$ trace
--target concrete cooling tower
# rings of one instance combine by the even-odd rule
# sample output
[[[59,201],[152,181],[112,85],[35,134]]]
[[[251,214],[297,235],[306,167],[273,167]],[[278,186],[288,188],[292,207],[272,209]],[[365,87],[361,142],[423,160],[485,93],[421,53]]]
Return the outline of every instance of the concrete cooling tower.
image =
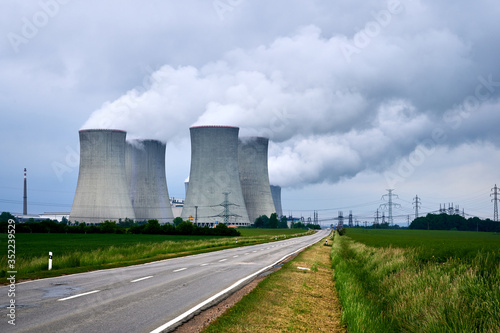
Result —
[[[251,224],[260,216],[264,215],[269,216],[276,211],[274,205],[270,187],[268,171],[268,139],[261,137],[242,137],[239,141],[238,155],[239,163],[239,172],[243,195]]]
[[[126,132],[119,130],[106,130],[91,129],[79,131],[80,141],[80,163],[78,181],[75,195],[69,219],[73,222],[99,223],[105,220],[117,221],[126,218],[135,219],[134,211],[131,204],[125,166]]]
[[[182,214],[182,218],[186,220],[191,217],[200,225],[213,225],[216,221],[224,223],[224,216],[228,217],[230,224],[238,226],[250,224],[241,188],[238,164],[238,136],[239,128],[235,127],[215,126],[190,127],[191,143],[191,166],[188,187]],[[225,200],[225,193],[230,193],[226,196],[228,203],[224,204]]]
[[[129,186],[130,198],[135,215],[136,221],[146,221],[152,219],[157,219],[161,224],[173,222],[173,215],[168,192],[165,171],[165,162],[166,144],[156,140],[135,140],[126,144],[126,156],[125,161],[127,178]]]
[[[281,201],[281,188],[280,186],[272,185],[270,187],[276,212],[278,216],[278,218],[282,216],[283,216],[282,206]]]

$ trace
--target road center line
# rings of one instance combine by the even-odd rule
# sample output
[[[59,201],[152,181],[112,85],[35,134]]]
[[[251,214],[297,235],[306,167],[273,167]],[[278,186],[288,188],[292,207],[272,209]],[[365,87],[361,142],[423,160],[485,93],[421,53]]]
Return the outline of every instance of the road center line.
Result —
[[[232,257],[235,258],[239,257],[240,256],[236,255],[234,256]]]
[[[152,278],[154,276],[146,276],[148,277],[144,277],[130,281],[132,283],[138,282],[146,279]]]
[[[205,264],[201,264],[200,266],[206,266],[210,264],[207,263],[203,263]]]
[[[182,268],[178,269],[173,271],[174,272],[178,272],[188,269],[186,268]]]
[[[92,291],[80,294],[75,295],[60,299],[57,300],[59,301],[63,301],[79,297],[95,293],[99,292],[101,290],[96,290]]]
[[[219,262],[222,262],[228,260],[226,259],[223,259],[219,260]]]

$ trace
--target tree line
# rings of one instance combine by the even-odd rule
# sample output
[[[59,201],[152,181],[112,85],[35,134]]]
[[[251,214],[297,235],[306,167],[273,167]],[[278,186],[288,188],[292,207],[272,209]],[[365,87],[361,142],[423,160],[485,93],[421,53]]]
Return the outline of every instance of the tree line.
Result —
[[[451,215],[443,213],[441,214],[428,214],[424,217],[419,217],[413,220],[409,227],[411,229],[445,230],[473,231],[492,232],[500,232],[500,223],[489,219],[483,220],[477,217],[473,217],[466,219],[459,215]]]
[[[16,233],[92,233],[115,234],[148,234],[171,235],[193,235],[216,236],[240,236],[240,232],[236,229],[227,227],[224,223],[220,223],[214,228],[200,227],[188,221],[184,221],[179,217],[174,219],[173,224],[168,223],[161,225],[156,219],[140,222],[135,222],[129,219],[120,222],[112,221],[106,221],[96,224],[89,224],[76,222],[70,225],[67,221],[58,222],[48,219],[39,222],[31,219],[24,223],[16,223]],[[0,233],[7,233],[8,219],[16,219],[9,213],[3,212],[0,216]]]
[[[269,218],[265,215],[259,216],[254,222],[251,227],[256,228],[264,228],[271,229],[275,228],[284,229],[288,229],[288,224],[286,216],[281,217],[279,220],[276,213],[272,213]],[[293,230],[294,228],[301,229],[321,229],[321,226],[317,224],[313,224],[309,223],[306,224],[300,221],[296,222],[292,222],[291,227]]]

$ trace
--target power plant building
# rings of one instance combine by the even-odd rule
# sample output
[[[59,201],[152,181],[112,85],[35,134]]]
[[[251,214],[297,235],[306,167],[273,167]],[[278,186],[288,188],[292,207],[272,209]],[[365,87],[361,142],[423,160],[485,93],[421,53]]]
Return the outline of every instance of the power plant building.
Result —
[[[79,131],[80,145],[80,163],[78,181],[70,216],[71,222],[99,223],[106,220],[118,221],[126,218],[135,219],[135,214],[131,202],[125,164],[126,132],[119,130],[90,129]]]
[[[134,211],[136,221],[147,221],[151,219],[156,219],[162,224],[172,222],[174,218],[168,192],[165,169],[165,162],[166,144],[156,140],[136,140],[127,143],[125,161],[127,178],[131,203]]]
[[[226,126],[196,126],[190,128],[191,144],[191,166],[188,186],[182,214],[184,220],[191,219],[199,225],[212,226],[218,222],[227,222],[232,225],[238,226],[249,225],[250,223],[243,196],[240,180],[238,162],[238,138],[239,128]]]
[[[276,185],[271,185],[270,187],[273,200],[275,208],[275,210],[278,216],[278,218],[282,216],[283,216],[282,206],[281,201],[281,187]]]
[[[243,195],[250,222],[252,223],[260,216],[265,215],[269,217],[272,213],[276,212],[271,192],[268,171],[268,139],[263,137],[242,137],[239,141],[238,157],[239,159],[239,172]]]

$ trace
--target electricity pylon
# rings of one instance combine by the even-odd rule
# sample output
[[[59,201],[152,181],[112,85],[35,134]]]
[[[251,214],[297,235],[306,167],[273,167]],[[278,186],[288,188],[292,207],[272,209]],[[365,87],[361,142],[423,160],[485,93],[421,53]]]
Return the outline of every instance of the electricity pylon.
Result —
[[[394,191],[394,189],[387,189],[387,190],[389,193],[385,195],[382,196],[382,200],[384,200],[384,197],[388,197],[388,203],[386,204],[381,204],[380,207],[381,208],[385,209],[384,210],[388,208],[389,213],[388,220],[389,225],[392,225],[393,223],[393,216],[392,211],[393,207],[401,207],[401,205],[395,203],[394,204],[392,199],[394,195],[397,199],[399,197],[391,192]]]
[[[499,200],[498,197],[499,193],[498,192],[499,189],[495,183],[495,186],[491,189],[493,192],[493,193],[489,195],[494,197],[490,200],[493,202],[494,202],[494,216],[493,220],[498,222],[498,204],[497,204]]]
[[[420,199],[417,194],[416,197],[414,199],[413,203],[415,210],[415,219],[418,218],[418,209],[421,208],[421,203]]]
[[[222,217],[223,219],[223,223],[227,225],[229,225],[229,217],[241,217],[241,216],[230,212],[229,207],[230,206],[232,205],[237,206],[237,205],[228,201],[228,198],[229,192],[224,192],[225,200],[220,204],[219,205],[224,207],[224,208],[223,212],[219,214],[214,216],[215,217]]]

